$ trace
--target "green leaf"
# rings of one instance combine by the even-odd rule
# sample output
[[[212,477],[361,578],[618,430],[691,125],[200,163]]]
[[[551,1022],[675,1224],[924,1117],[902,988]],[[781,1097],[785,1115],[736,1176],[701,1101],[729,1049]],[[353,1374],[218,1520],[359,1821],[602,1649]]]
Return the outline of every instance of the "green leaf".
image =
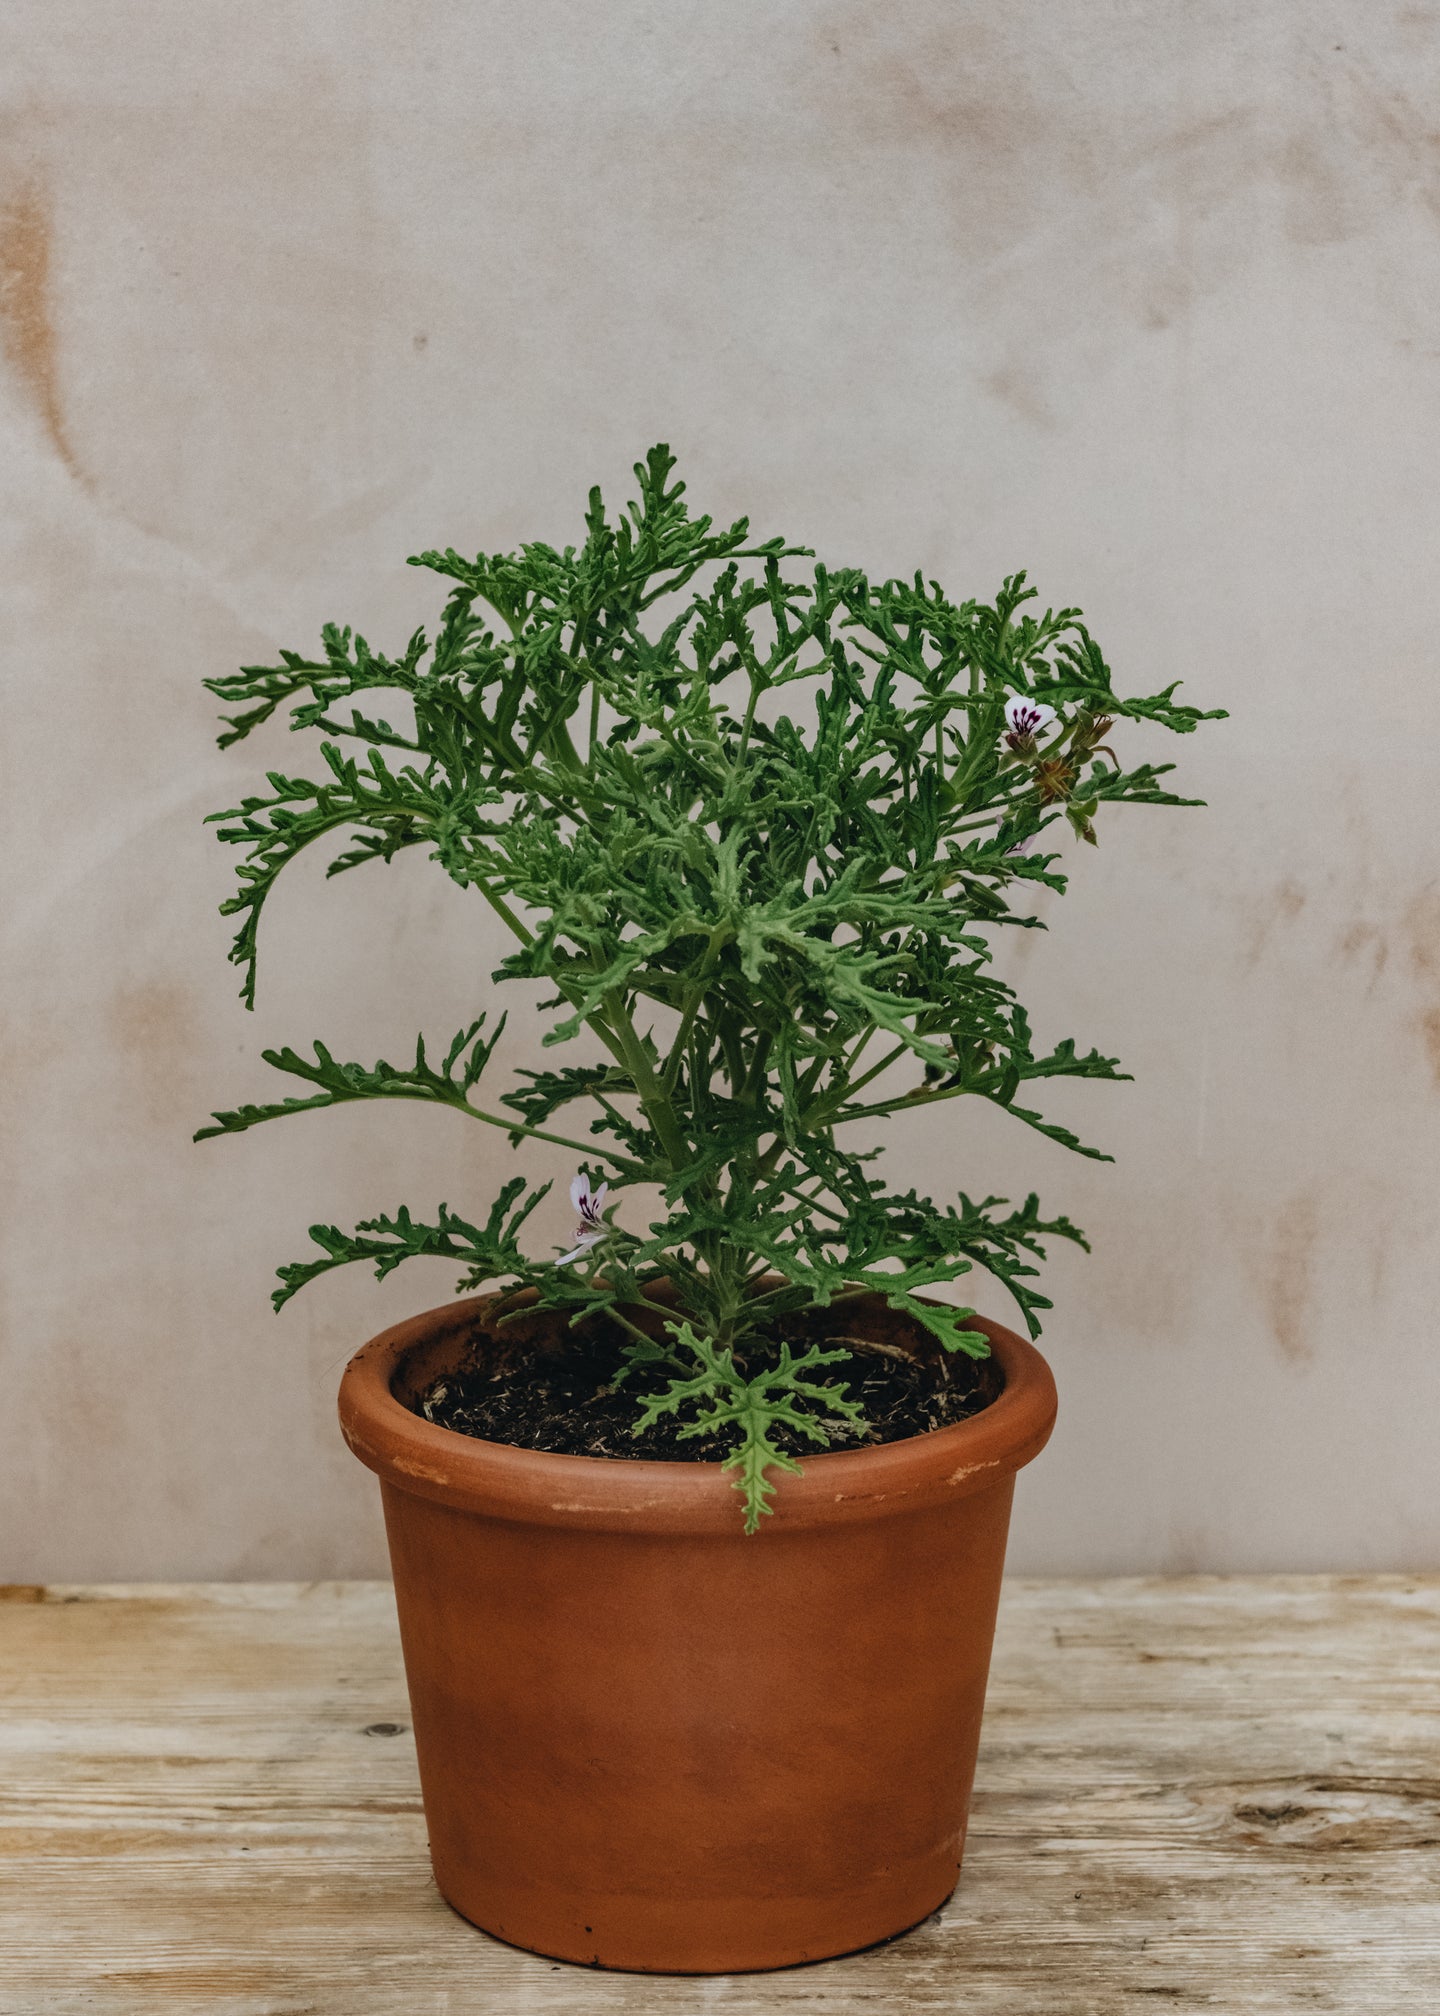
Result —
[[[200,1129],[193,1138],[198,1141],[225,1133],[241,1132],[266,1120],[362,1099],[388,1097],[426,1100],[470,1110],[467,1096],[487,1065],[506,1023],[503,1014],[488,1042],[481,1035],[486,1018],[484,1014],[454,1037],[439,1071],[428,1064],[423,1036],[417,1037],[414,1066],[396,1068],[383,1060],[370,1067],[336,1061],[322,1042],[315,1041],[313,1061],[288,1048],[262,1051],[263,1060],[274,1068],[322,1087],[316,1095],[303,1099],[292,1097],[265,1105],[252,1104],[213,1114],[215,1125]]]
[[[962,1351],[972,1358],[981,1359],[990,1356],[990,1344],[984,1333],[967,1325],[976,1312],[972,1309],[955,1309],[901,1293],[888,1298],[890,1306],[910,1315],[934,1335],[948,1352]]]
[[[718,1349],[685,1320],[669,1326],[679,1352],[689,1353],[700,1369],[672,1379],[663,1391],[645,1398],[632,1433],[639,1434],[664,1415],[679,1416],[682,1410],[696,1410],[679,1430],[680,1438],[736,1435],[736,1446],[723,1465],[737,1470],[736,1486],[745,1504],[745,1532],[752,1535],[773,1509],[774,1471],[799,1471],[799,1462],[775,1444],[774,1433],[781,1425],[823,1447],[831,1442],[837,1428],[864,1429],[864,1412],[839,1383],[808,1380],[808,1372],[849,1359],[848,1351],[811,1346],[796,1358],[787,1344],[781,1343],[778,1364],[749,1378],[738,1372],[731,1351]],[[817,1403],[826,1411],[821,1418],[798,1407],[802,1399]]]
[[[527,1189],[525,1179],[517,1177],[505,1183],[483,1226],[478,1228],[441,1205],[434,1224],[416,1223],[403,1205],[393,1217],[382,1216],[361,1222],[352,1234],[331,1225],[312,1225],[309,1236],[324,1257],[279,1268],[280,1288],[271,1295],[276,1312],[303,1286],[338,1267],[361,1261],[372,1264],[379,1281],[409,1258],[440,1257],[461,1262],[466,1269],[457,1286],[457,1294],[493,1281],[509,1281],[528,1286],[537,1271],[518,1246],[520,1227],[552,1187],[547,1183],[530,1192],[521,1206],[511,1209]]]

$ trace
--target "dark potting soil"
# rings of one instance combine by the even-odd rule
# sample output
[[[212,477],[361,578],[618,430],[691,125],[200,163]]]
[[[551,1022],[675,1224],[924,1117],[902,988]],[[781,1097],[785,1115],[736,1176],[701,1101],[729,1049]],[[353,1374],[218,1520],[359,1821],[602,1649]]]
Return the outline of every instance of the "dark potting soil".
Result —
[[[681,1438],[694,1408],[666,1417],[637,1435],[633,1431],[642,1398],[665,1388],[673,1374],[655,1366],[634,1370],[617,1386],[625,1332],[603,1316],[560,1336],[498,1341],[478,1325],[458,1368],[437,1378],[412,1401],[413,1410],[437,1425],[488,1441],[547,1452],[596,1457],[692,1462],[723,1460],[737,1443],[735,1432]],[[851,1308],[817,1310],[778,1325],[775,1339],[748,1344],[743,1365],[749,1376],[777,1362],[782,1336],[796,1354],[816,1342],[845,1348],[852,1356],[805,1376],[842,1383],[864,1409],[870,1426],[862,1430],[845,1423],[833,1426],[828,1446],[780,1426],[771,1439],[788,1454],[804,1456],[907,1439],[967,1419],[996,1399],[1003,1383],[996,1361],[940,1352],[921,1325],[881,1304],[867,1311],[863,1331]],[[799,1400],[796,1410],[828,1419],[823,1403]]]

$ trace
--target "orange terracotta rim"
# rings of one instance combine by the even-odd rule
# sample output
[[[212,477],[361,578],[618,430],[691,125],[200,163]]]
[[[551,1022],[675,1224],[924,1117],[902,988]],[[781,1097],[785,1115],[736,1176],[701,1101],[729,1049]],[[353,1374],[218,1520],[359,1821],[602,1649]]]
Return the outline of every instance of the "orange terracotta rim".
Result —
[[[393,1390],[421,1357],[435,1369],[470,1335],[493,1297],[465,1297],[404,1321],[373,1338],[349,1361],[338,1396],[342,1432],[355,1455],[393,1488],[461,1510],[519,1523],[594,1530],[739,1535],[740,1511],[733,1473],[717,1462],[672,1462],[561,1455],[485,1441],[432,1424],[410,1410]],[[806,1456],[801,1475],[782,1474],[763,1532],[851,1523],[916,1512],[977,1492],[1029,1463],[1048,1442],[1058,1402],[1050,1367],[1032,1344],[999,1324],[977,1317],[1004,1379],[1003,1391],[981,1413],[951,1426],[876,1447]]]

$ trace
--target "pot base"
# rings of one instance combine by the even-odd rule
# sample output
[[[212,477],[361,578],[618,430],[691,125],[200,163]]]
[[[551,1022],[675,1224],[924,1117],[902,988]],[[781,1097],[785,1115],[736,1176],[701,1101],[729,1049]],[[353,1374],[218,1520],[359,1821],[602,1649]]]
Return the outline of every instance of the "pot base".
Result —
[[[797,1943],[793,1927],[777,1928],[778,1937],[760,1958],[754,1919],[749,1919],[744,1944],[732,1952],[719,1942],[708,1944],[685,1927],[671,1927],[672,1939],[656,1938],[638,1958],[630,1952],[625,1934],[619,1946],[602,1939],[598,1927],[604,1923],[603,1909],[596,1906],[594,1933],[587,1924],[579,1941],[521,1936],[466,1910],[436,1882],[447,1904],[466,1922],[511,1947],[547,1959],[599,1971],[699,1977],[773,1971],[835,1959],[883,1947],[906,1936],[944,1907],[956,1890],[958,1869],[940,1894],[916,1916],[905,1915],[900,1923],[888,1918],[886,1930],[865,1935],[859,1928],[876,1917],[874,1894],[850,1900],[850,1914],[844,1932]],[[623,1915],[629,1920],[631,1900],[622,1900]],[[662,1958],[669,1945],[673,1957]]]

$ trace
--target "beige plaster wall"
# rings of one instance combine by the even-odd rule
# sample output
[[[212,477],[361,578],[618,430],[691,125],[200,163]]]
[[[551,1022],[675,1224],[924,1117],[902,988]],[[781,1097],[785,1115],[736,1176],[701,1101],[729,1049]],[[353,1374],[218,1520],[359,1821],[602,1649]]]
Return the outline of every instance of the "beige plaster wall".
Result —
[[[381,0],[13,0],[0,16],[0,463],[4,533],[3,1371],[0,1375],[0,1577],[346,1576],[384,1565],[374,1488],[338,1441],[332,1391],[349,1349],[383,1323],[451,1292],[445,1266],[323,1282],[275,1320],[266,1290],[314,1218],[487,1199],[499,1165],[459,1122],[404,1110],[329,1115],[194,1149],[188,1137],[212,1105],[269,1094],[260,1047],[320,1035],[350,1055],[390,1054],[484,1006],[498,945],[485,916],[418,858],[332,887],[299,872],[273,906],[257,1014],[239,1008],[216,909],[232,870],[198,822],[296,749],[279,733],[220,757],[200,677],[311,640],[331,616],[394,643],[437,605],[407,552],[573,536],[591,479],[623,493],[630,461],[662,436],[682,449],[695,498],[876,570],[923,568],[970,593],[1024,564],[1049,600],[1080,602],[1127,684],[1172,679],[1235,718],[1177,749],[1209,812],[1114,817],[1045,940],[1013,954],[1042,1031],[1118,1049],[1138,1083],[1069,1089],[1054,1105],[1116,1151],[1109,1169],[955,1108],[903,1137],[907,1168],[935,1188],[1038,1189],[1091,1230],[1097,1251],[1051,1267],[1061,1427],[1019,1494],[1014,1566],[1067,1571],[1434,1566],[1440,1558],[1435,1288],[1440,1036],[1440,879],[1434,811],[1440,327],[1440,8],[1381,0],[959,3]]]

